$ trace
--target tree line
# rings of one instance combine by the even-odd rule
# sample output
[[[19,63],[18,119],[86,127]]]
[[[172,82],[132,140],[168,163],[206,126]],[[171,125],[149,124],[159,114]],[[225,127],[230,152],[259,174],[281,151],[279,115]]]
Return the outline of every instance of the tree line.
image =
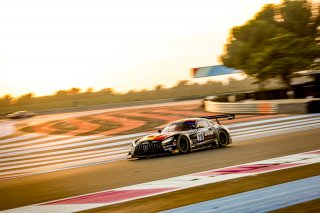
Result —
[[[319,69],[320,53],[320,5],[316,5],[306,0],[283,0],[281,4],[277,5],[273,4],[268,4],[250,20],[243,25],[232,28],[223,54],[220,59],[225,66],[239,69],[251,76],[256,78],[257,82],[263,85],[268,79],[279,78],[291,91],[291,81],[295,76],[297,71],[312,69]]]
[[[126,93],[120,93],[111,88],[107,88],[94,92],[92,87],[83,91],[79,88],[72,88],[68,90],[59,90],[53,95],[36,97],[31,93],[26,94],[16,98],[9,95],[6,95],[0,98],[0,107],[17,106],[38,105],[59,102],[68,103],[67,107],[83,105],[89,105],[113,103],[159,99],[168,98],[174,98],[196,96],[204,96],[231,92],[250,91],[257,90],[257,86],[253,84],[254,80],[252,78],[248,78],[241,80],[236,80],[231,78],[228,85],[226,85],[221,82],[213,81],[209,81],[204,84],[193,83],[186,80],[179,81],[172,88],[166,88],[162,85],[156,85],[153,89],[149,90],[144,89],[140,90],[131,90]],[[274,83],[269,85],[272,87],[279,87],[279,84]]]

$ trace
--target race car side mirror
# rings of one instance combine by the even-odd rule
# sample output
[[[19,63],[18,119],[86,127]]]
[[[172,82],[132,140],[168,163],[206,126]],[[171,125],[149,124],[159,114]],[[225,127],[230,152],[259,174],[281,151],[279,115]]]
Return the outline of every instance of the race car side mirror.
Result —
[[[160,129],[156,131],[159,133],[161,133],[161,129]]]

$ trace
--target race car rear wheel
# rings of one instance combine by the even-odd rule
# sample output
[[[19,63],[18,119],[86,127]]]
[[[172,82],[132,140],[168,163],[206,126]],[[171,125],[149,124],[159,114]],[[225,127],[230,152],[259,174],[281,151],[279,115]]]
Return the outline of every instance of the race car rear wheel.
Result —
[[[229,143],[229,137],[228,133],[224,130],[219,130],[218,135],[218,141],[219,147],[226,147]]]
[[[190,144],[188,138],[185,136],[181,135],[178,139],[177,143],[177,147],[178,147],[180,153],[185,154],[189,152],[190,150]]]

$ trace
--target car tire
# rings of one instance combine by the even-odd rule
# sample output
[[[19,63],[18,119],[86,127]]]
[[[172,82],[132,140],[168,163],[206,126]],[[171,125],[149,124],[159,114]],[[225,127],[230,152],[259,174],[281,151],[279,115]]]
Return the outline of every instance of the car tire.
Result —
[[[180,136],[179,137],[177,142],[177,146],[180,153],[185,154],[189,152],[190,150],[190,143],[187,137],[182,135]]]
[[[219,130],[218,135],[218,141],[219,147],[226,147],[229,143],[229,139],[230,141],[228,133],[224,130]]]

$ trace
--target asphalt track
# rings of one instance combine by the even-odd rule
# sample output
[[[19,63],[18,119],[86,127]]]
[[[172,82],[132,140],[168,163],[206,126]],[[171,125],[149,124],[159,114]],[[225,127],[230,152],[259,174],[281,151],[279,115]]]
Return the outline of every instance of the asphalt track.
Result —
[[[73,137],[62,135],[40,135],[37,133],[32,133],[8,137],[0,140],[0,180],[15,178],[73,168],[122,160],[126,158],[127,151],[132,140],[139,136],[145,135],[146,132],[108,137],[94,134],[85,136],[73,136]],[[308,115],[284,116],[278,115],[274,118],[269,118],[264,116],[240,115],[235,121],[239,123],[232,123],[227,125],[231,131],[234,143],[254,138],[259,138],[267,136],[310,129],[320,128],[320,116],[316,114],[310,114]],[[85,119],[84,124],[88,124],[89,117]]]
[[[0,182],[1,200],[1,209],[8,209],[62,198],[130,185],[176,176],[239,164],[244,163],[308,151],[319,149],[320,145],[319,141],[320,133],[318,129],[312,130],[248,140],[236,143],[229,147],[224,149],[220,149],[201,151],[189,154],[133,161],[128,161],[124,160],[111,163],[92,166],[26,177],[2,181]]]
[[[274,126],[277,122],[262,123],[268,118],[260,119],[257,123],[246,126],[246,134],[251,137],[241,137],[243,130],[234,124],[234,136],[237,140],[231,146],[223,149],[205,150],[184,155],[178,155],[141,160],[129,161],[121,159],[117,161],[52,172],[20,177],[12,179],[5,179],[0,181],[0,210],[9,209],[62,198],[84,194],[131,185],[156,180],[219,168],[293,154],[320,149],[320,132],[317,119],[320,115],[316,115],[301,122],[297,119],[288,120],[284,123],[278,126]],[[62,114],[53,118],[55,119],[76,116],[79,115],[75,113],[66,115]],[[30,133],[29,135],[22,135],[16,137],[33,137]],[[311,175],[320,175],[319,170],[310,174]],[[35,123],[40,122],[42,118],[39,118],[39,121],[35,120]],[[284,120],[289,116],[281,116]],[[101,113],[101,111],[90,112],[93,113]],[[52,119],[49,116],[43,119]],[[24,142],[29,142],[26,138]],[[6,140],[10,140],[9,136]]]

